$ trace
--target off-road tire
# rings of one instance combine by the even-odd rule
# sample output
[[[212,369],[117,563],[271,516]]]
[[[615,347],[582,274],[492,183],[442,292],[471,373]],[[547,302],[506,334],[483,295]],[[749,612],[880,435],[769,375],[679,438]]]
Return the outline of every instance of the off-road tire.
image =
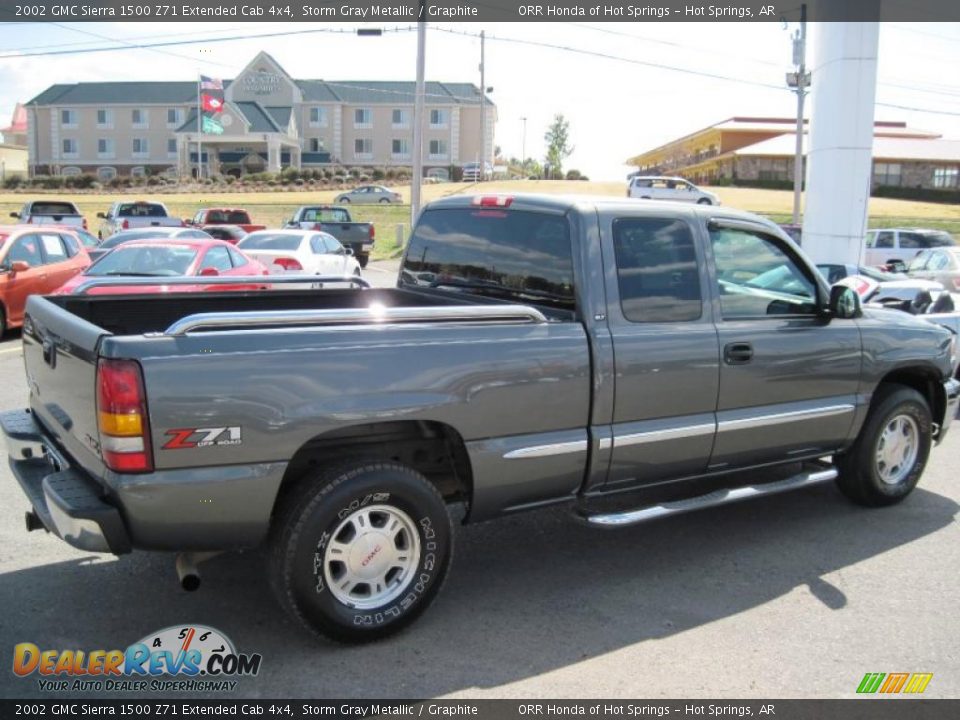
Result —
[[[397,463],[373,461],[352,461],[332,467],[312,478],[305,478],[280,501],[274,513],[268,547],[270,581],[279,603],[289,615],[314,633],[339,642],[360,643],[380,640],[401,630],[415,620],[434,600],[442,587],[453,553],[453,535],[451,519],[442,496],[424,476],[408,467]],[[333,535],[342,524],[363,508],[384,507],[395,508],[412,521],[419,544],[419,555],[406,580],[397,584],[404,589],[379,607],[353,608],[337,597],[324,568],[332,560]]]
[[[900,502],[915,488],[925,467],[932,444],[932,415],[926,399],[914,389],[899,384],[884,384],[878,388],[865,422],[856,440],[849,450],[838,458],[837,465],[840,473],[836,483],[845,496],[856,504],[871,507],[889,506]],[[908,469],[896,483],[891,484],[881,479],[879,463],[877,458],[883,433],[897,418],[906,418],[913,423],[917,432],[917,446],[915,456]]]
[[[362,254],[355,256],[361,268],[366,268],[369,261],[369,254]]]

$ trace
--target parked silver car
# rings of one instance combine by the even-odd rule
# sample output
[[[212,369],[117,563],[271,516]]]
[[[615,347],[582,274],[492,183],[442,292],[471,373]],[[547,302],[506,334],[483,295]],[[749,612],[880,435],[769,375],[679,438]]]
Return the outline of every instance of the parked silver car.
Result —
[[[871,300],[882,302],[897,300],[902,301],[913,301],[921,292],[926,292],[933,296],[937,296],[945,289],[943,284],[929,280],[910,277],[904,274],[888,272],[871,267],[837,263],[835,264],[818,264],[817,268],[832,286],[847,277],[867,278],[878,283],[877,291],[871,296]],[[854,289],[859,291],[858,287],[854,285]]]
[[[362,186],[336,196],[335,203],[377,204],[403,203],[400,193],[395,192],[383,186],[378,186],[371,185],[367,186]]]
[[[909,263],[907,270],[910,277],[936,282],[941,284],[951,292],[960,292],[960,247],[944,247],[920,251]]]
[[[948,247],[956,245],[955,239],[947,232],[933,229],[913,228],[868,229],[865,239],[863,264],[874,266],[887,265],[902,271],[921,250],[938,247]]]
[[[645,199],[669,200],[707,205],[720,205],[720,199],[714,194],[701,189],[684,179],[678,177],[636,176],[630,180],[626,197]]]

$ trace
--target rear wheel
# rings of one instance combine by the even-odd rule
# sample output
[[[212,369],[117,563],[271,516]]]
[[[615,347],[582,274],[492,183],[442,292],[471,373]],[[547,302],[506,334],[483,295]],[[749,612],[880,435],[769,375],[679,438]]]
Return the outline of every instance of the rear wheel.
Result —
[[[355,256],[361,268],[366,268],[369,261],[369,255],[365,253],[363,254],[356,254]]]
[[[915,488],[924,469],[932,443],[932,420],[930,408],[923,396],[914,389],[900,385],[890,384],[880,387],[865,423],[855,443],[838,462],[840,473],[837,482],[841,491],[855,503],[873,507],[890,505],[900,502]]]
[[[383,198],[379,200],[380,205],[381,204],[388,204],[391,202],[390,200],[386,198]]]
[[[706,198],[702,198],[697,201],[697,204],[704,205],[712,205],[712,203],[710,199]]]
[[[339,198],[337,202],[344,204],[350,204],[351,200],[347,197],[341,197],[343,198]]]
[[[334,640],[359,643],[377,640],[397,632],[417,618],[435,598],[442,586],[452,555],[452,524],[442,497],[422,474],[398,463],[354,461],[329,470],[292,491],[275,513],[270,541],[270,572],[272,586],[284,610],[312,631]]]

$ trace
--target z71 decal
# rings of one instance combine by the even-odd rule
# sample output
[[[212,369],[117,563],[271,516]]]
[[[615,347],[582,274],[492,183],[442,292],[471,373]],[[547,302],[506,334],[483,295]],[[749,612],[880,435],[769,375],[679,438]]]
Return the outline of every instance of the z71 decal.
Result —
[[[168,450],[202,448],[206,447],[238,445],[242,443],[240,425],[230,427],[200,428],[189,428],[168,430],[165,434],[171,438],[162,448]]]

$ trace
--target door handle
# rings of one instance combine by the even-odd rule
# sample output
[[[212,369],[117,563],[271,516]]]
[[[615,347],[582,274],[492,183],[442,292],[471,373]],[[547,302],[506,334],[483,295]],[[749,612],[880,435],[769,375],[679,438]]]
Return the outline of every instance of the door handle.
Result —
[[[753,354],[753,349],[751,344],[747,342],[735,342],[727,344],[724,348],[724,362],[729,365],[734,365],[747,364],[752,360]]]

